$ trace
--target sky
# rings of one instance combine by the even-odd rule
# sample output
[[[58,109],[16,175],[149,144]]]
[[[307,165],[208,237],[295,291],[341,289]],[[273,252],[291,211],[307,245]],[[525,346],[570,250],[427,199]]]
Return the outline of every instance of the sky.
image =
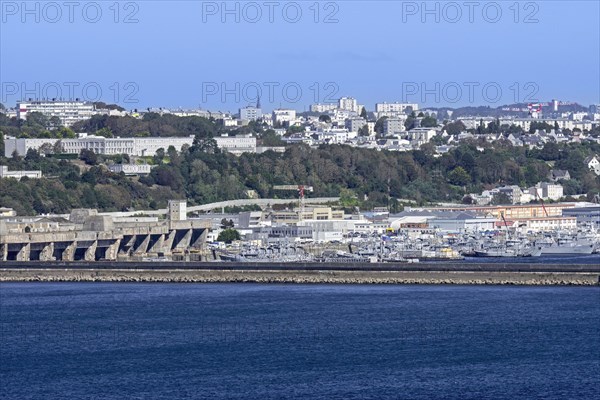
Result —
[[[407,102],[429,107],[496,106],[518,102],[529,103],[557,100],[587,105],[600,103],[600,1],[439,1],[251,1],[233,2],[211,1],[118,1],[29,2],[0,0],[0,102],[12,108],[20,98],[73,98],[119,104],[128,109],[158,107],[237,112],[238,108],[255,103],[258,92],[264,111],[280,107],[307,110],[311,103],[329,103],[343,96],[354,97],[370,111],[377,102]]]

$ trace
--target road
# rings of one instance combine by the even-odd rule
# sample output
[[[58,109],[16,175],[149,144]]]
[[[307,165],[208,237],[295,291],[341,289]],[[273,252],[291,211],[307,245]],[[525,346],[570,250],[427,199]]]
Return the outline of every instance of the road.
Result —
[[[191,206],[187,207],[188,214],[190,212],[208,211],[216,209],[222,209],[226,207],[238,207],[256,205],[263,207],[270,205],[281,204],[287,204],[297,202],[297,199],[240,199],[234,200],[212,203],[196,206]],[[129,217],[139,215],[146,215],[150,216],[165,215],[167,214],[167,209],[159,209],[157,210],[142,210],[127,212],[114,212],[98,213],[101,215],[109,215],[115,217]],[[324,204],[338,201],[340,197],[325,197],[321,198],[305,198],[305,204]]]

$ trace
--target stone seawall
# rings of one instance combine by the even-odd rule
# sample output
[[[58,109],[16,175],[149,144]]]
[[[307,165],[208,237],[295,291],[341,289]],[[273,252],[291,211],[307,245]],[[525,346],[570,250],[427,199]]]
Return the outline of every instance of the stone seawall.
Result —
[[[262,283],[310,283],[333,284],[421,284],[532,285],[572,285],[597,286],[600,282],[600,273],[568,272],[512,272],[470,271],[339,271],[263,270],[179,270],[84,269],[14,269],[0,269],[0,282],[185,282],[208,283],[243,282]]]

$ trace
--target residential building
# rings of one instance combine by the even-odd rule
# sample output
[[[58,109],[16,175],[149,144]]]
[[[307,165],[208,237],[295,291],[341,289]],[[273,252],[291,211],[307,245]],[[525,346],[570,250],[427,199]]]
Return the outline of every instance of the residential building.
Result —
[[[567,181],[570,180],[570,176],[569,171],[565,170],[551,170],[548,177],[552,182],[557,182],[555,181],[563,180]]]
[[[275,124],[279,123],[287,126],[292,125],[296,120],[296,111],[292,109],[277,109],[272,111],[272,115],[273,123]]]
[[[26,119],[29,114],[33,112],[38,112],[43,114],[49,118],[54,117],[60,118],[61,122],[64,126],[70,126],[79,121],[90,119],[95,113],[93,104],[90,102],[79,101],[45,100],[41,101],[37,100],[30,100],[28,101],[21,101],[17,102],[17,114],[20,119]]]
[[[333,103],[316,103],[318,104],[313,104],[309,107],[311,112],[324,113],[335,110],[337,108],[337,104]]]
[[[564,195],[563,185],[557,184],[544,182],[539,185],[543,188],[542,189],[543,198],[553,200],[557,200],[561,199]]]
[[[260,108],[252,106],[247,106],[249,107],[240,108],[239,113],[241,121],[242,120],[254,121],[258,120],[262,118],[262,111]]]
[[[389,103],[383,102],[385,103],[376,103],[375,110],[379,117],[383,116],[387,114],[394,114],[399,113],[403,114],[409,111],[416,111],[419,109],[418,104],[414,103]]]
[[[590,156],[586,158],[585,158],[584,162],[587,168],[588,168],[597,175],[600,175],[600,158],[596,155],[592,156]]]
[[[387,118],[386,120],[385,118],[383,125],[384,131],[384,135],[386,136],[404,132],[405,131],[404,120],[400,118]]]
[[[338,108],[342,110],[352,111],[353,112],[357,113],[357,114],[361,112],[362,107],[358,105],[357,100],[351,97],[343,97],[338,100]]]
[[[352,117],[345,120],[345,127],[351,132],[357,132],[364,127],[367,123],[367,122],[364,118],[360,117]]]

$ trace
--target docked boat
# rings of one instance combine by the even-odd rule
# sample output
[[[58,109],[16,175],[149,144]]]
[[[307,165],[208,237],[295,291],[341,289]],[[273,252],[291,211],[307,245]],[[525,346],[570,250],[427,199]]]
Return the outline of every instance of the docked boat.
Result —
[[[543,254],[541,248],[531,247],[520,248],[514,247],[492,247],[482,250],[474,250],[474,256],[479,257],[537,257]]]
[[[586,240],[573,240],[559,239],[555,241],[543,241],[538,243],[542,256],[553,255],[555,256],[560,255],[588,255],[594,253],[594,243]]]

